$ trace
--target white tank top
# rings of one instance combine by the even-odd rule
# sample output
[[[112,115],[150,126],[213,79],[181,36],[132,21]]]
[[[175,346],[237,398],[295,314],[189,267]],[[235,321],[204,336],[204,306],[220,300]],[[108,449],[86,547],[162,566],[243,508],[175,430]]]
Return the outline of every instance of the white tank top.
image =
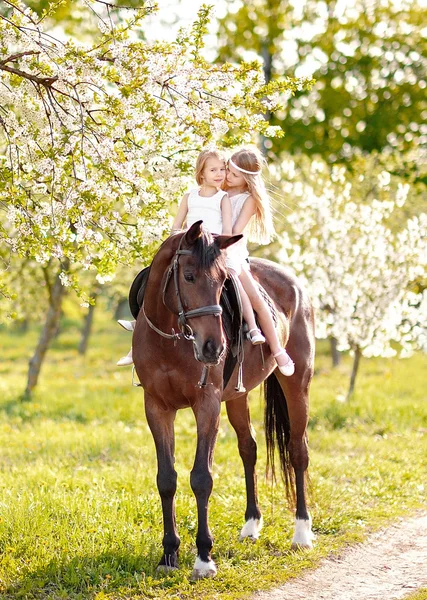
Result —
[[[228,269],[233,269],[238,276],[242,269],[249,270],[249,266],[247,262],[249,255],[246,237],[244,237],[240,240],[227,248],[227,254],[226,261]],[[239,216],[245,202],[249,196],[249,192],[244,192],[230,197],[232,209],[232,225],[234,226]]]
[[[194,189],[189,192],[188,201],[188,209],[186,221],[187,223],[187,228],[196,222],[202,219],[204,228],[208,229],[212,234],[222,234],[222,222],[221,201],[226,192],[220,189],[217,193],[210,197],[203,197],[199,195],[199,189]]]

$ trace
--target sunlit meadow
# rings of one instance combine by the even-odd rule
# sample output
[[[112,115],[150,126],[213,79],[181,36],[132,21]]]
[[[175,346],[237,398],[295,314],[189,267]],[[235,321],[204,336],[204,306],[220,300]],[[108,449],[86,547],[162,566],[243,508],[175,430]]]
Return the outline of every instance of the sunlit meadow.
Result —
[[[98,313],[87,357],[77,356],[78,322],[68,318],[48,357],[32,402],[22,402],[20,395],[24,388],[27,363],[37,339],[36,329],[25,333],[0,329],[1,346],[6,349],[0,365],[1,414],[0,541],[0,593],[2,598],[95,598],[247,598],[253,591],[277,585],[351,542],[362,540],[368,532],[399,516],[411,514],[425,502],[427,409],[425,389],[426,355],[416,355],[410,359],[363,359],[354,398],[347,404],[340,401],[347,388],[352,359],[344,355],[341,367],[332,370],[326,344],[319,346],[312,392],[309,437],[311,454],[309,499],[317,541],[312,551],[290,552],[293,517],[287,506],[281,481],[274,485],[264,477],[266,460],[263,433],[263,400],[258,390],[251,395],[251,411],[259,442],[259,489],[265,524],[259,543],[238,543],[238,533],[244,521],[244,479],[235,437],[224,411],[214,460],[214,490],[210,505],[210,521],[215,539],[213,555],[219,569],[216,579],[194,583],[189,580],[195,556],[196,506],[188,481],[195,448],[195,426],[191,411],[180,411],[177,420],[176,468],[178,472],[177,517],[181,539],[180,570],[169,577],[156,575],[156,566],[161,554],[162,525],[160,504],[155,483],[156,464],[153,441],[145,420],[142,389],[131,386],[131,369],[115,367],[115,361],[128,349],[130,338],[103,312]]]

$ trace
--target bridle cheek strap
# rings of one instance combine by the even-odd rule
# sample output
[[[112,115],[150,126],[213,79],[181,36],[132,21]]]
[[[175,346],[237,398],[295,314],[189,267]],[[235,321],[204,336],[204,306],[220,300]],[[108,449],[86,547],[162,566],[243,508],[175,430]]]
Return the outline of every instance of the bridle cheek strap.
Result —
[[[190,310],[185,312],[182,302],[179,287],[179,257],[182,255],[190,255],[193,253],[189,250],[182,250],[179,246],[175,254],[172,264],[170,265],[166,274],[165,281],[162,292],[162,296],[163,304],[167,307],[165,298],[168,285],[173,275],[178,311],[178,324],[182,334],[178,334],[173,330],[173,334],[168,334],[155,327],[143,310],[144,317],[151,328],[163,337],[168,339],[172,339],[176,342],[182,335],[185,339],[194,341],[194,337],[193,332],[190,326],[187,322],[188,319],[212,315],[215,316],[222,316],[222,308],[219,304],[214,305],[210,305]]]

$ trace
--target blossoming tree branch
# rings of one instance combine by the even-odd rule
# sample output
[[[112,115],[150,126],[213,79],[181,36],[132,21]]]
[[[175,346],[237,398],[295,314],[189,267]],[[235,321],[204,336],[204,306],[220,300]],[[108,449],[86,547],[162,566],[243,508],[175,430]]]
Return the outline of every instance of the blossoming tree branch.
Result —
[[[39,17],[19,0],[5,0],[0,10],[0,307],[11,294],[12,268],[18,257],[36,261],[53,275],[49,283],[49,305],[43,330],[29,369],[27,396],[35,386],[43,359],[58,325],[64,286],[73,286],[84,299],[86,281],[91,288],[93,279],[84,276],[85,271],[95,273],[99,283],[112,279],[119,264],[146,261],[157,241],[168,227],[167,205],[182,195],[187,175],[201,146],[211,142],[229,145],[251,140],[257,132],[267,136],[281,135],[281,130],[270,126],[263,116],[267,110],[280,107],[280,98],[311,83],[289,78],[265,85],[259,63],[227,64],[210,64],[202,57],[203,39],[209,20],[209,8],[202,7],[192,29],[181,32],[173,43],[142,41],[141,33],[146,15],[155,11],[155,5],[147,3],[139,9],[118,8],[100,0],[77,0],[73,9],[90,9],[96,15],[99,33],[88,43],[52,35],[49,29],[49,11]],[[12,311],[2,308],[0,318]]]
[[[337,340],[339,350],[350,350],[355,354],[347,399],[352,395],[361,357],[383,356],[388,357],[396,355],[398,349],[401,356],[408,356],[415,350],[427,351],[427,291],[424,284],[427,277],[427,213],[421,213],[410,218],[398,227],[391,225],[391,217],[405,205],[410,186],[380,166],[370,172],[369,161],[354,164],[354,173],[348,174],[343,167],[328,167],[323,161],[312,161],[307,169],[297,169],[295,163],[290,160],[281,164],[275,175],[282,184],[283,195],[296,201],[298,206],[288,217],[288,232],[284,232],[281,238],[280,262],[291,265],[306,283],[313,299],[316,315],[316,337],[321,338],[331,337]]]
[[[107,18],[99,20],[100,35],[89,45],[53,37],[44,26],[47,19],[38,17],[19,0],[5,2],[9,9],[0,18],[0,202],[3,213],[0,226],[2,242],[14,253],[45,263],[53,258],[71,267],[62,269],[61,282],[70,285],[72,266],[96,270],[100,279],[111,277],[118,263],[143,256],[165,228],[167,220],[166,204],[181,194],[186,172],[200,146],[211,141],[239,142],[258,132],[268,135],[280,134],[262,116],[266,109],[278,105],[281,91],[292,92],[303,85],[301,81],[287,79],[265,87],[258,64],[229,65],[211,65],[202,57],[203,37],[209,17],[208,8],[202,8],[192,30],[181,33],[174,43],[149,43],[139,40],[137,35],[146,14],[154,9],[152,5],[131,12],[128,21],[117,24]],[[92,0],[90,4],[109,13],[114,7],[108,3]],[[7,269],[7,258],[3,257],[3,269]]]

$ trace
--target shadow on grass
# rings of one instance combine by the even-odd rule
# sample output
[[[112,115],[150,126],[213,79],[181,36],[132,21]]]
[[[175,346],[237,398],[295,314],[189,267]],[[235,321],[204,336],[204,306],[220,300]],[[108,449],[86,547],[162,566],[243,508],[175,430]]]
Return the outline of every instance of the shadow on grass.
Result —
[[[110,594],[114,592],[122,594],[126,592],[126,597],[138,597],[142,594],[146,597],[157,597],[156,590],[166,590],[188,582],[186,568],[182,568],[168,574],[156,573],[157,565],[161,555],[161,545],[149,547],[148,553],[142,554],[109,551],[99,555],[85,556],[76,556],[69,560],[57,558],[41,568],[23,573],[20,579],[8,587],[0,598],[14,599],[23,598],[30,600],[54,598],[81,599],[90,600],[101,593]]]

